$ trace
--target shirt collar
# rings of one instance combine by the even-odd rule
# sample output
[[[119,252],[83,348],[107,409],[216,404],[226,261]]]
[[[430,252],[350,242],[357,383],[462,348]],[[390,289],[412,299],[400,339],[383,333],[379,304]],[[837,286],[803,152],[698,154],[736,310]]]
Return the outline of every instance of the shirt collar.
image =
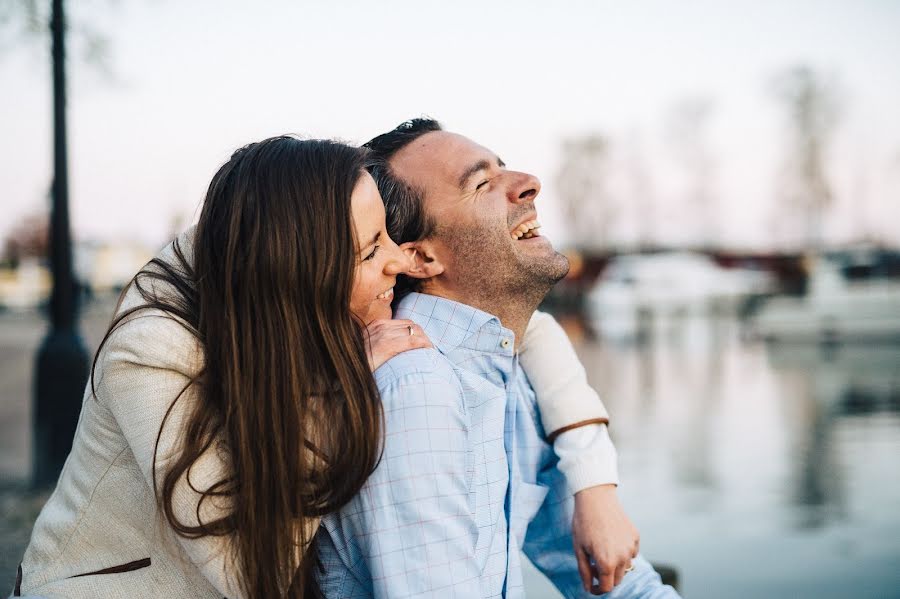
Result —
[[[436,348],[445,355],[460,349],[472,351],[510,356],[514,355],[514,335],[512,331],[502,326],[497,317],[468,305],[437,296],[413,292],[403,298],[399,303],[395,312],[395,317],[409,319],[420,325]]]

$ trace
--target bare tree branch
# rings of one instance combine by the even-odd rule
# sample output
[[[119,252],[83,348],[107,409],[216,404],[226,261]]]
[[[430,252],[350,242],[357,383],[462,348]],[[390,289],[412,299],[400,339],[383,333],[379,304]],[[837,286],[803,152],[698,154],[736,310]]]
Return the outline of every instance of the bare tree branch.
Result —
[[[785,114],[788,128],[787,151],[779,178],[779,188],[782,204],[780,212],[788,218],[777,220],[800,225],[798,234],[787,233],[806,247],[818,248],[822,247],[824,215],[833,203],[833,194],[826,172],[825,160],[828,148],[839,120],[842,108],[840,94],[833,79],[807,66],[796,66],[780,72],[773,78],[771,86],[774,96],[781,104]]]

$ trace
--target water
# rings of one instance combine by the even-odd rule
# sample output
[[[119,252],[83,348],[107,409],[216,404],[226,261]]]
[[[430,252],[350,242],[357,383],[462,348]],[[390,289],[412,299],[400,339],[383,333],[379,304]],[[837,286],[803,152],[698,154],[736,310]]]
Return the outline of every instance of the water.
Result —
[[[620,497],[642,534],[642,551],[651,561],[673,565],[679,570],[682,593],[688,598],[741,597],[891,598],[900,596],[900,345],[839,346],[770,345],[742,340],[737,321],[689,321],[643,345],[619,345],[587,340],[576,344],[593,385],[600,391],[612,416],[610,431],[618,447],[621,479]],[[559,596],[532,570],[528,575],[530,598]]]

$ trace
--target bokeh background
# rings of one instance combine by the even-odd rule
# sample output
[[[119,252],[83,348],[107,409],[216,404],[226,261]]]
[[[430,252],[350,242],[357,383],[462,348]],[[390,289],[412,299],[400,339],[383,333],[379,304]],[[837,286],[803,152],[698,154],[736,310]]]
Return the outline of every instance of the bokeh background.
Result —
[[[82,289],[81,331],[91,352],[108,324],[117,293],[142,264],[196,217],[209,178],[234,149],[250,141],[287,132],[361,143],[411,117],[427,114],[497,152],[513,168],[538,174],[544,186],[537,204],[543,232],[570,255],[573,271],[545,302],[569,330],[591,378],[612,413],[611,433],[619,449],[622,500],[642,533],[642,550],[652,561],[676,567],[685,597],[900,597],[900,243],[900,4],[889,0],[749,2],[270,2],[139,0],[68,1],[69,195],[75,272]],[[48,1],[4,0],[0,4],[0,574],[0,587],[9,586],[45,492],[31,488],[34,355],[47,329],[49,192],[53,169]],[[540,574],[529,572],[529,597],[555,596]]]

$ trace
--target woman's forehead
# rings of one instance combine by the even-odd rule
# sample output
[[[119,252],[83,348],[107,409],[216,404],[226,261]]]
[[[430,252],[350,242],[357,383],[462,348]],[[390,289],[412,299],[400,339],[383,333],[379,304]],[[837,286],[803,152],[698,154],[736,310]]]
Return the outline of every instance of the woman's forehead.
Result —
[[[359,244],[363,247],[370,245],[376,234],[380,233],[385,225],[385,211],[381,196],[373,179],[368,173],[363,173],[353,190],[351,197],[351,212]]]

